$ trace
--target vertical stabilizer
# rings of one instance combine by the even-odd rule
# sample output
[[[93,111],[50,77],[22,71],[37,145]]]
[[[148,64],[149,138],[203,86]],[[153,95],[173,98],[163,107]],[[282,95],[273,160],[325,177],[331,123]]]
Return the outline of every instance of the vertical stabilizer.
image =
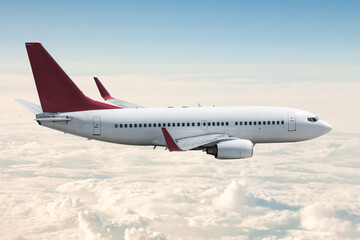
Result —
[[[66,112],[90,110],[111,109],[115,109],[119,107],[95,101],[85,96],[69,77],[49,54],[40,43],[26,43],[26,47],[36,85],[43,112]]]

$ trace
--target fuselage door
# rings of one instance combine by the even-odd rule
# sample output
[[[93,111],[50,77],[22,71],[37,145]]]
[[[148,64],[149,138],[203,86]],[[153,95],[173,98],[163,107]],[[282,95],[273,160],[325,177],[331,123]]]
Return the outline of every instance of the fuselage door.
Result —
[[[202,120],[204,121],[201,121],[201,129],[204,131],[206,131],[208,127],[207,125],[207,121],[206,120]]]
[[[288,113],[288,131],[296,131],[296,118],[294,113]]]
[[[93,119],[93,135],[101,135],[101,118],[98,116],[94,116]]]

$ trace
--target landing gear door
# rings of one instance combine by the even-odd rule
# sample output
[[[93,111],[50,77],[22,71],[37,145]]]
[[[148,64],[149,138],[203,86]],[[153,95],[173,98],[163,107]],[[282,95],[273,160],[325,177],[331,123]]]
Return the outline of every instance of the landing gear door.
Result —
[[[93,135],[101,135],[101,118],[98,116],[94,116],[93,119]]]
[[[294,113],[288,113],[288,131],[296,131],[296,118]]]

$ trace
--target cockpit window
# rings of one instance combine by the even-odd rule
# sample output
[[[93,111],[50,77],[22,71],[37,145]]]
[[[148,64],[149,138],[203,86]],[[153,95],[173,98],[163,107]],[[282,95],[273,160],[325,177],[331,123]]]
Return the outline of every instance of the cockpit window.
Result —
[[[317,117],[309,117],[308,120],[310,122],[316,122],[320,119]]]

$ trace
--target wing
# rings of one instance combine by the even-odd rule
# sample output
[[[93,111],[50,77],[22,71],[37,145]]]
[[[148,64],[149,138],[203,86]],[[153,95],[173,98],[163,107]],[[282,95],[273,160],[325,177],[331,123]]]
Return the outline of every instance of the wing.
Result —
[[[205,135],[193,136],[174,140],[169,133],[166,128],[162,128],[162,131],[169,151],[183,151],[195,149],[199,147],[205,146],[209,146],[214,145],[220,142],[237,139],[227,134],[207,134]]]
[[[101,95],[104,100],[109,102],[117,106],[124,108],[143,108],[145,107],[135,104],[131,103],[118,99],[112,97],[97,77],[94,77],[94,79]]]

